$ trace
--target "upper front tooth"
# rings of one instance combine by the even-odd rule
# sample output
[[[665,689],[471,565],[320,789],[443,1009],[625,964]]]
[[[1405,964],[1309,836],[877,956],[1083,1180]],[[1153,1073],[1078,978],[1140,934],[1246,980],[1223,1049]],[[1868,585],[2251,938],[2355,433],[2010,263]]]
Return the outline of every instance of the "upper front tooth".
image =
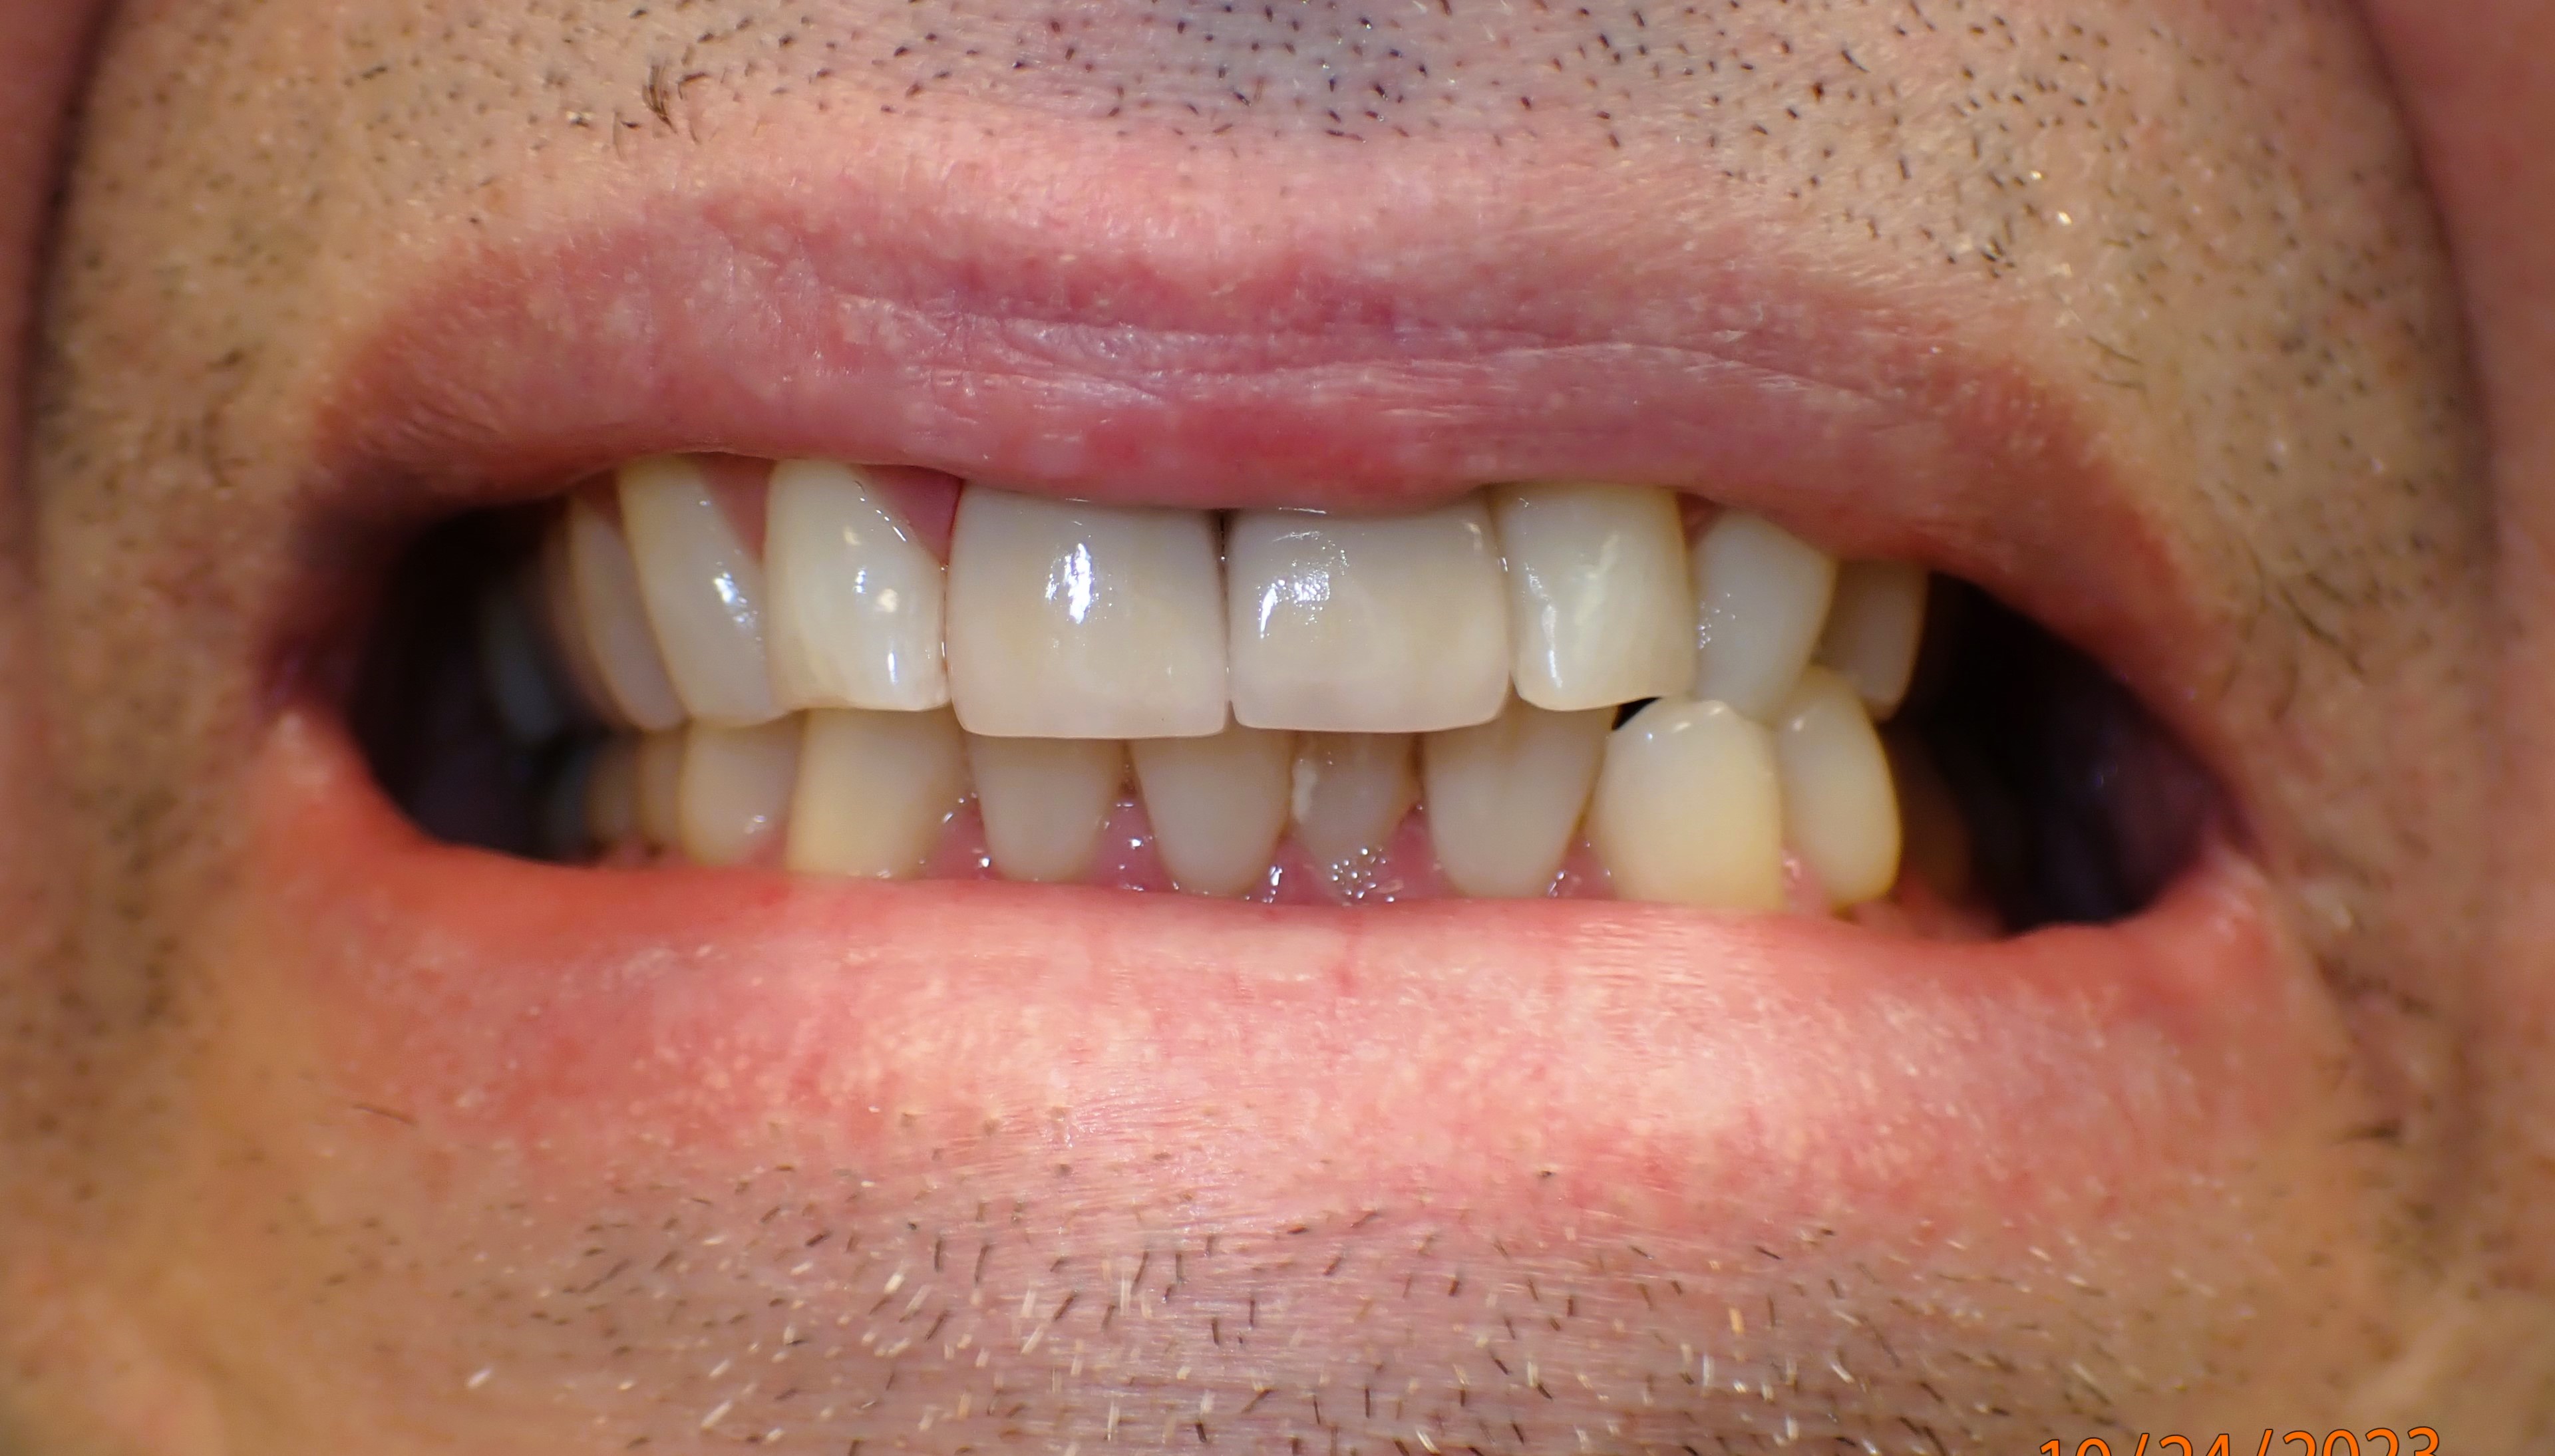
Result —
[[[1413,740],[1410,735],[1306,733],[1298,739],[1291,773],[1290,807],[1298,839],[1318,866],[1335,871],[1381,852],[1418,798],[1418,783],[1411,767]]]
[[[1157,851],[1177,890],[1219,896],[1240,895],[1264,882],[1288,818],[1293,740],[1288,733],[1232,726],[1214,737],[1136,740],[1128,746]]]
[[[1856,689],[1835,671],[1815,667],[1807,669],[1778,712],[1774,733],[1787,840],[1834,907],[1846,907],[1885,896],[1895,882],[1902,839],[1889,762]]]
[[[536,568],[539,611],[554,656],[568,675],[573,692],[584,709],[607,727],[624,728],[632,726],[607,685],[584,619],[574,573],[569,513],[563,512],[552,519],[543,538]]]
[[[650,621],[635,559],[623,533],[602,510],[581,497],[571,497],[567,513],[568,555],[579,619],[611,702],[634,726],[651,733],[672,730],[687,716],[668,672]]]
[[[1591,809],[1591,838],[1621,899],[1771,911],[1785,903],[1782,858],[1783,819],[1773,743],[1767,728],[1724,703],[1663,699],[1645,708],[1610,736]]]
[[[1124,777],[1124,745],[1109,740],[969,736],[966,740],[967,758],[975,780],[989,853],[997,870],[1008,880],[1063,883],[1081,880],[1091,869],[1102,831]]]
[[[482,685],[505,733],[520,746],[546,743],[569,726],[569,706],[563,699],[525,592],[517,582],[500,580],[483,587],[477,607],[477,642]]]
[[[1817,658],[1851,682],[1876,720],[1886,720],[1896,711],[1912,675],[1923,632],[1928,576],[1925,567],[1906,561],[1863,560],[1840,565],[1825,630],[1818,648]]]
[[[1227,553],[1234,715],[1248,726],[1340,732],[1400,733],[1439,730],[1483,722],[1496,715],[1507,695],[1509,661],[1506,589],[1486,506],[1477,495],[1433,511],[1392,518],[1343,518],[1296,511],[1242,511],[1232,521]]]
[[[762,566],[730,521],[699,460],[669,456],[639,460],[623,467],[619,476],[622,511],[652,623],[676,691],[695,719],[736,725],[769,721],[783,710],[773,692],[765,646],[763,615],[766,587]]]
[[[1721,701],[1762,722],[1770,716],[1810,659],[1821,632],[1837,570],[1833,558],[1762,518],[1735,511],[1723,513],[1695,543],[1691,570],[1699,596],[1698,668],[1691,692],[1697,699]]]
[[[1108,739],[1200,736],[1218,733],[1226,722],[1224,630],[1213,522],[1205,512],[1056,501],[971,485],[960,498],[950,546],[946,648],[951,695],[962,726],[979,735]]]
[[[794,719],[777,719],[763,724],[735,727],[696,722],[685,733],[678,794],[681,845],[687,859],[705,866],[733,866],[751,862],[784,831],[798,762],[800,726]]]
[[[1695,603],[1689,583],[1682,523],[1675,497],[1665,490],[1603,484],[1550,484],[1504,488],[1494,500],[1500,543],[1508,563],[1508,591],[1515,635],[1514,671],[1518,695],[1537,707],[1562,710],[1608,707],[1628,701],[1684,693],[1696,673]]]
[[[851,467],[820,461],[790,461],[775,467],[768,496],[765,559],[771,596],[769,629],[774,686],[787,706],[921,710],[949,701],[942,656],[943,568],[885,498]]]
[[[907,879],[921,873],[947,822],[966,796],[967,772],[960,730],[948,710],[898,711],[818,709],[807,714],[785,862],[791,870],[886,879]]]
[[[1491,723],[1429,735],[1422,740],[1421,756],[1428,825],[1444,877],[1458,893],[1476,897],[1522,898],[1541,896],[1549,890],[1571,846],[1597,774],[1613,716],[1611,707],[1562,714],[1515,702]],[[1690,665],[1691,654],[1679,632],[1680,657]]]

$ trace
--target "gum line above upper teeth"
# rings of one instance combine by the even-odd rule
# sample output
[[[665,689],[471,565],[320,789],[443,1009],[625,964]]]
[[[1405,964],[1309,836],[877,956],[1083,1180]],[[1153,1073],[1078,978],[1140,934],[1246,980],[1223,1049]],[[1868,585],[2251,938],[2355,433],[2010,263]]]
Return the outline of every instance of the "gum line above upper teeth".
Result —
[[[1182,888],[1233,894],[1260,880],[1288,825],[1318,862],[1371,853],[1423,793],[1442,869],[1467,894],[1541,894],[1584,831],[1622,897],[1770,910],[1784,902],[1783,847],[1840,906],[1887,893],[1899,839],[1889,770],[1873,727],[1904,694],[1921,635],[1925,573],[1902,562],[1838,563],[1762,519],[1725,511],[1690,541],[1678,498],[1667,490],[1583,483],[1501,487],[1425,512],[1384,518],[1088,505],[969,485],[959,497],[945,567],[866,471],[825,462],[784,462],[771,472],[759,550],[696,459],[661,456],[618,472],[617,510],[576,497],[544,546],[535,593],[575,689],[608,724],[651,734],[646,750],[623,746],[596,776],[599,829],[639,817],[654,783],[654,838],[709,862],[739,862],[776,839],[792,868],[911,875],[972,783],[997,868],[1014,879],[1079,879],[1124,781],[1142,792],[1163,857]],[[507,717],[539,716],[526,672],[492,674]],[[1618,730],[1612,708],[1657,698]]]

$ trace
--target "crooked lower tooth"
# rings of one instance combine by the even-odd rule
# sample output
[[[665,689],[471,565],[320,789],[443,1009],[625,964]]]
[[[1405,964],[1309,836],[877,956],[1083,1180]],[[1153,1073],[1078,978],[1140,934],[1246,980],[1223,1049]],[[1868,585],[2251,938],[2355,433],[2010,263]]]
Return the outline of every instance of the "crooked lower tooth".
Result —
[[[1896,879],[1901,844],[1900,822],[1888,759],[1855,687],[1836,671],[1814,666],[1805,672],[1776,714],[1775,739],[1786,839],[1835,908],[1850,906],[1886,895]]]
[[[1911,680],[1923,633],[1928,577],[1927,569],[1911,562],[1867,560],[1841,563],[1816,658],[1851,682],[1875,720],[1886,720],[1895,712]]]
[[[1215,896],[1238,896],[1264,883],[1287,821],[1294,746],[1292,734],[1230,725],[1215,737],[1136,740],[1129,745],[1134,771],[1154,833],[1156,846],[1176,888],[1186,892]]]
[[[800,724],[786,718],[748,726],[734,727],[696,722],[686,731],[680,775],[678,816],[681,846],[686,857],[701,865],[719,867],[748,864],[779,839],[787,819],[797,766]]]
[[[1487,507],[1477,495],[1436,510],[1393,518],[1338,517],[1298,511],[1245,511],[1234,516],[1227,541],[1227,582],[1234,716],[1247,726],[1337,732],[1399,733],[1440,730],[1488,721],[1507,697],[1510,653],[1506,586]]]
[[[638,826],[643,840],[651,847],[665,851],[681,846],[681,772],[686,734],[682,728],[645,733],[639,738],[636,753]]]
[[[491,582],[481,590],[476,613],[477,643],[482,684],[504,732],[516,744],[530,746],[548,742],[568,727],[569,710],[521,582],[512,579]]]
[[[1735,511],[1723,513],[1696,542],[1692,555],[1692,576],[1699,598],[1697,672],[1690,692],[1696,700],[1719,700],[1762,722],[1769,718],[1808,662],[1821,634],[1836,575],[1834,558],[1761,518]]]
[[[594,762],[586,780],[585,830],[592,843],[606,851],[642,840],[640,786],[640,740],[630,735],[617,735],[605,740],[596,751]]]
[[[967,789],[966,755],[958,723],[948,710],[901,711],[820,709],[807,713],[785,861],[791,871],[904,880],[920,874]]]
[[[1590,837],[1621,899],[1747,910],[1774,910],[1784,906],[1782,850],[1783,817],[1772,735],[1765,727],[1726,703],[1663,699],[1646,707],[1609,737],[1591,808]]]
[[[1689,581],[1681,515],[1675,497],[1663,489],[1591,483],[1516,486],[1499,491],[1493,501],[1501,547],[1507,559],[1517,694],[1530,705],[1556,710],[1589,709],[1685,692],[1695,673],[1695,601]]]
[[[1289,806],[1298,839],[1315,863],[1329,869],[1348,865],[1381,852],[1418,799],[1418,781],[1413,769],[1413,735],[1389,733],[1305,733],[1297,741],[1290,773]]]
[[[775,691],[787,706],[920,710],[939,706],[950,699],[942,654],[944,569],[884,496],[853,468],[823,461],[789,461],[775,467],[767,501],[766,571],[770,591],[769,638]]]
[[[1612,708],[1560,713],[1517,702],[1490,723],[1429,735],[1420,744],[1428,826],[1442,872],[1457,892],[1480,898],[1532,898],[1548,893],[1573,842],[1600,766],[1613,717]]]
[[[571,498],[566,516],[569,561],[579,621],[612,704],[633,725],[651,734],[677,728],[687,715],[668,672],[650,622],[636,562],[624,534],[601,509],[580,498]]]
[[[971,734],[1100,739],[1202,736],[1219,732],[1226,720],[1226,667],[1222,596],[1213,519],[1205,512],[1064,502],[970,485],[960,497],[951,542],[946,631],[950,691],[959,720]]]
[[[669,456],[638,460],[620,469],[619,488],[623,518],[652,626],[676,692],[694,719],[725,725],[769,722],[782,711],[773,689],[765,643],[764,607],[767,587],[762,565],[721,507],[707,470],[695,459]]]
[[[969,734],[965,743],[993,865],[1007,880],[1064,884],[1085,878],[1091,868],[1100,835],[1124,778],[1125,747],[1117,741],[1084,739],[997,738]]]

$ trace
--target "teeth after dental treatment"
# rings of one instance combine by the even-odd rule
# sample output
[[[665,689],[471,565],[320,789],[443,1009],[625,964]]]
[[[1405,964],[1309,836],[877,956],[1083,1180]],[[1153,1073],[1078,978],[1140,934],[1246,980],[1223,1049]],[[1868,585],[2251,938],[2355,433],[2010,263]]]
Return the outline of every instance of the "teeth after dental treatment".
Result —
[[[1588,482],[1513,485],[1397,518],[1107,506],[956,485],[945,551],[901,513],[933,508],[899,477],[824,461],[783,462],[754,494],[742,463],[661,456],[619,471],[617,502],[575,495],[540,544],[531,573],[489,592],[478,607],[482,675],[510,735],[527,745],[603,728],[607,742],[561,760],[548,835],[717,865],[772,864],[810,874],[909,880],[973,853],[1001,879],[1062,883],[1133,873],[1198,896],[1265,898],[1307,860],[1333,900],[1393,896],[1415,883],[1403,826],[1419,810],[1439,881],[1453,894],[1509,899],[1586,892],[1734,910],[1854,906],[1892,895],[1900,873],[1903,776],[1933,770],[1909,743],[1886,751],[1876,727],[1905,698],[1924,631],[1928,573],[1909,562],[1836,560],[1760,517],[1720,510],[1690,542],[1681,498],[1666,490]],[[1909,851],[1933,881],[1953,882],[1962,845],[1911,822]],[[954,831],[979,822],[982,848],[938,859]],[[1949,813],[1920,791],[1919,816]]]

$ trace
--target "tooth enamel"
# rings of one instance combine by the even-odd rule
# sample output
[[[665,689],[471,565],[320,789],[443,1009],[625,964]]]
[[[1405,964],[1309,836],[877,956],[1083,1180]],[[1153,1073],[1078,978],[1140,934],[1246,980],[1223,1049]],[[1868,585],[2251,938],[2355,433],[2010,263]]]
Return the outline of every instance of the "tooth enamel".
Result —
[[[1514,703],[1490,723],[1429,735],[1420,744],[1428,824],[1441,870],[1456,892],[1480,898],[1532,898],[1547,893],[1572,844],[1598,771],[1614,714],[1610,707],[1561,714],[1523,703]],[[1680,657],[1692,662],[1680,630]]]
[[[676,692],[694,719],[733,726],[771,721],[782,711],[772,689],[764,636],[765,579],[762,566],[721,508],[706,470],[695,460],[671,456],[645,459],[623,466],[618,479],[623,518],[652,626]]]
[[[567,674],[572,694],[581,713],[612,728],[630,727],[606,683],[578,603],[567,513],[561,512],[545,532],[534,571],[533,586],[548,649]]]
[[[996,869],[1008,880],[1064,883],[1081,879],[1089,871],[1102,829],[1124,778],[1125,748],[1112,740],[969,736],[966,751],[984,822],[988,849]]]
[[[1206,512],[1067,503],[972,485],[961,495],[951,541],[946,632],[950,690],[959,720],[970,733],[990,736],[1106,739],[1202,736],[1219,732],[1226,718],[1224,631],[1214,524]]]
[[[1835,908],[1846,907],[1886,895],[1896,879],[1902,835],[1889,762],[1855,687],[1834,670],[1816,667],[1808,668],[1778,711],[1774,734],[1786,841]]]
[[[1297,741],[1290,773],[1289,806],[1297,837],[1316,864],[1329,868],[1344,866],[1383,849],[1418,798],[1418,782],[1412,766],[1414,738],[1408,734],[1305,733]]]
[[[567,514],[569,558],[579,621],[609,696],[621,716],[645,732],[662,732],[677,728],[687,717],[668,673],[648,616],[636,562],[622,531],[600,509],[580,498],[571,498]]]
[[[1723,513],[1694,545],[1691,573],[1699,596],[1698,668],[1690,694],[1697,700],[1719,700],[1762,722],[1770,716],[1810,659],[1821,632],[1837,569],[1832,557],[1761,518],[1734,511]]]
[[[767,501],[766,559],[769,643],[775,692],[786,706],[922,710],[948,702],[948,686],[942,659],[943,568],[890,504],[854,469],[826,461],[789,461],[775,467]]]
[[[751,861],[783,832],[797,767],[800,726],[796,720],[785,718],[737,728],[696,722],[686,731],[680,776],[678,818],[682,850],[691,861],[705,866],[734,866]]]
[[[1294,746],[1291,734],[1230,725],[1215,737],[1136,740],[1129,745],[1134,771],[1154,833],[1156,847],[1177,889],[1212,896],[1238,896],[1264,882],[1287,821]]]
[[[649,847],[662,850],[677,848],[681,840],[681,771],[686,733],[680,728],[640,735],[635,756],[638,824],[642,838]]]
[[[1911,735],[1896,729],[1885,736],[1901,826],[1901,861],[1906,873],[1923,881],[1939,899],[1956,904],[1969,900],[1975,881],[1974,851],[1969,828],[1957,797],[1928,748]]]
[[[1886,720],[1896,711],[1912,675],[1923,632],[1928,573],[1923,566],[1903,561],[1863,560],[1840,564],[1828,615],[1815,657],[1851,682],[1875,720]]]
[[[586,781],[585,830],[592,844],[606,850],[641,840],[639,739],[630,735],[617,735],[605,740],[599,747]]]
[[[1245,511],[1232,518],[1227,550],[1233,704],[1236,719],[1248,726],[1349,733],[1404,733],[1448,729],[1486,721],[1497,714],[1507,695],[1509,668],[1507,590],[1486,505],[1476,495],[1433,511],[1391,518],[1349,518],[1294,511]]]
[[[1591,483],[1515,486],[1499,491],[1492,502],[1507,572],[1514,641],[1513,667],[1518,696],[1536,706],[1556,710],[1588,709],[1686,692],[1696,671],[1695,617],[1680,512],[1674,496],[1665,490]]]
[[[817,710],[807,714],[785,862],[793,871],[904,880],[919,874],[968,789],[965,751],[956,719],[946,711]]]
[[[483,687],[505,734],[517,745],[532,746],[548,742],[567,728],[568,714],[527,599],[514,580],[491,582],[480,593],[476,615],[478,659]]]
[[[1784,906],[1782,850],[1783,818],[1772,734],[1726,703],[1661,699],[1610,734],[1591,808],[1590,836],[1620,899],[1689,905],[1727,910],[1773,910]]]

